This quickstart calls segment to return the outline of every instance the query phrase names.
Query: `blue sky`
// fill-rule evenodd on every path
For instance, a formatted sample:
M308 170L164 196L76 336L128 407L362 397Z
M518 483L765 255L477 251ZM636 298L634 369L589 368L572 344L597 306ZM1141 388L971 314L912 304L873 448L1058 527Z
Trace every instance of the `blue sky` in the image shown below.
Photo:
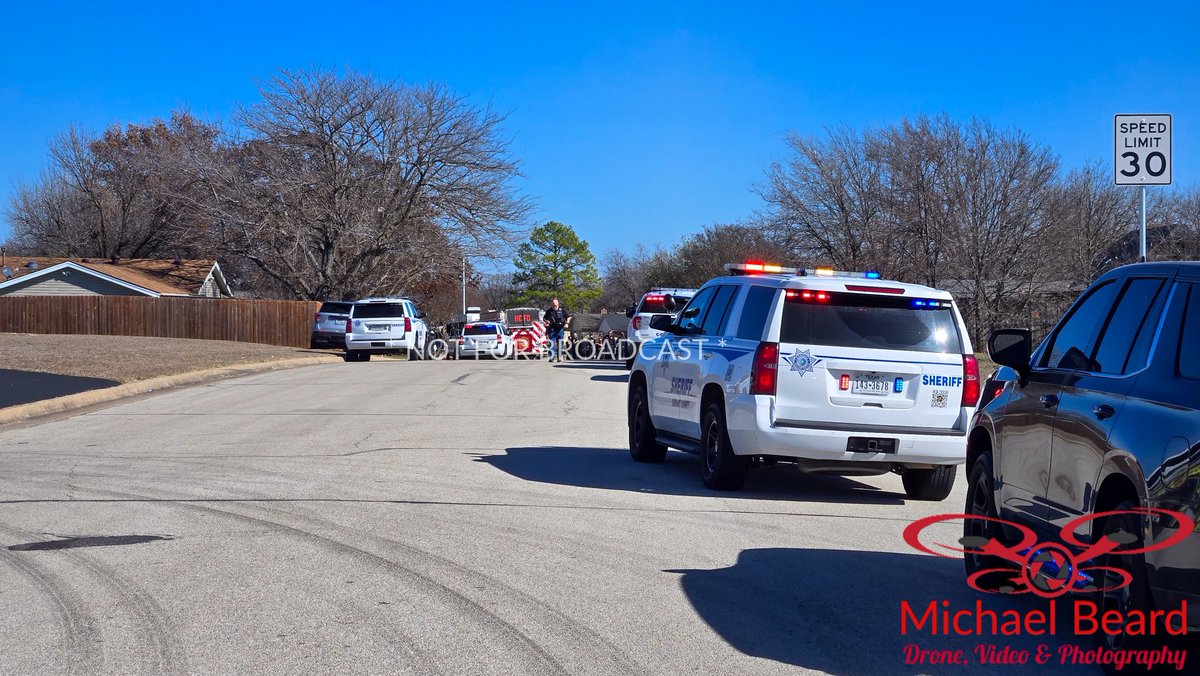
M46 4L0 1L0 203L6 211L15 184L35 179L45 165L47 140L72 123L99 130L110 124L148 121L182 105L207 118L225 118L237 103L255 100L255 80L281 67L350 67L414 82L440 81L475 101L510 113L506 127L526 173L522 186L540 205L538 220L556 219L573 225L599 253L634 242L670 244L705 225L741 219L761 205L752 190L771 161L782 158L785 133L815 134L830 126L874 127L922 113L985 117L1004 127L1017 127L1053 149L1067 167L1111 158L1114 112L1168 112L1174 114L1174 173L1177 187L1195 186L1200 175L1200 3L800 3L493 3L321 3L297 0L271 7L249 3ZM0 240L8 233L7 217L0 216Z

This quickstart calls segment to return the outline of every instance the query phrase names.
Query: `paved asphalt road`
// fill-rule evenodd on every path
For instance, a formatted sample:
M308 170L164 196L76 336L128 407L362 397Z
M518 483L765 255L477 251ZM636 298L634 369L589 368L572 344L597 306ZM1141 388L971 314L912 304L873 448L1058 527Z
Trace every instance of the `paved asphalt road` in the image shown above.
M99 378L92 378L62 375L31 371L0 369L0 408L64 396L81 392L118 385L118 381Z
M693 673L780 674L811 670L853 674L946 672L902 663L903 645L971 650L984 639L900 635L900 602L923 608L932 600L973 608L976 597L963 584L961 562L918 554L903 543L900 531L915 518L963 508L963 482L946 503L907 502L897 476L856 479L802 476L786 469L757 470L744 493L714 494L701 487L695 458L673 452L662 466L636 465L625 451L624 370L604 366L542 363L377 361L309 367L211 383L62 419L0 431L0 673ZM1032 601L985 598L991 608L1033 609Z

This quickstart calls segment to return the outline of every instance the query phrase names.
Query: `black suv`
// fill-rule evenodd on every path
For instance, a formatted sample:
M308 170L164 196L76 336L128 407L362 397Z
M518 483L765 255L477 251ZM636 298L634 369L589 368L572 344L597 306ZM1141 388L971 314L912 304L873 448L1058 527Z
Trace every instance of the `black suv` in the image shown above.
M1027 329L993 331L987 345L994 361L1011 369L1011 380L998 379L993 399L979 408L972 422L967 451L967 514L1003 520L965 519L964 541L968 574L990 568L997 558L970 549L992 538L1010 547L1022 526L1036 532L1039 541L1063 542L1063 526L1075 521L1073 545L1120 544L1092 560L1076 560L1076 568L1097 570L1094 575L1075 576L1079 591L1094 591L1105 608L1116 610L1178 609L1187 600L1189 629L1200 629L1200 533L1182 531L1179 521L1157 510L1170 510L1196 521L1200 507L1200 262L1130 264L1104 274L1082 294L1036 350ZM1108 637L1117 644L1137 642L1128 636ZM1099 566L1127 572L1127 577Z

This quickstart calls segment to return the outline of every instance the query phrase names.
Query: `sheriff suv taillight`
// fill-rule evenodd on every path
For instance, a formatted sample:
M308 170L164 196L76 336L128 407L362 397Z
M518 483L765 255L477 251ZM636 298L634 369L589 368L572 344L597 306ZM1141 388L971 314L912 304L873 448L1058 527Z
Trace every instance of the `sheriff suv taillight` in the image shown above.
M635 315L632 322L633 328L635 331L640 329L640 325L642 318Z
M751 374L751 394L775 395L777 382L779 349L779 344L770 342L761 342L755 352Z
M406 334L412 330L412 325L410 317L404 317L404 330Z
M973 407L978 403L980 396L980 390L979 369L976 357L972 355L963 355L963 370L964 376L962 401L960 406L967 407Z
M349 334L353 333L352 328L352 319L347 318L345 326L345 333Z

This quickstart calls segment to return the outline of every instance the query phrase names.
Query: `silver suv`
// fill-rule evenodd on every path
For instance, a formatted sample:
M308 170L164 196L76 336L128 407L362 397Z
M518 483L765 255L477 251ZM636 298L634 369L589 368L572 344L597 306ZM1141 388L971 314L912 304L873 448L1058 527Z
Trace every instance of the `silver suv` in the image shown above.
M406 353L411 361L422 359L429 340L428 328L425 321L425 313L418 311L413 301L407 298L369 298L357 301L352 305L345 326L345 361L369 361L372 354Z
M345 341L345 329L352 302L327 301L322 303L317 313L315 313L311 333L310 348L315 349L331 347L344 347Z

